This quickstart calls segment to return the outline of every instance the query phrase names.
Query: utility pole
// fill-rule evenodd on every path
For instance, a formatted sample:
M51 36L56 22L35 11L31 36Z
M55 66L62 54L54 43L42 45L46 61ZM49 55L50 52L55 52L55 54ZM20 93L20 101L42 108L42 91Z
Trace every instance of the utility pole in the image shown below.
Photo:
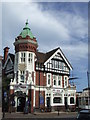
M90 75L89 77L90 73L88 72L87 71L88 83L88 95L89 93L88 100L88 108L90 111Z

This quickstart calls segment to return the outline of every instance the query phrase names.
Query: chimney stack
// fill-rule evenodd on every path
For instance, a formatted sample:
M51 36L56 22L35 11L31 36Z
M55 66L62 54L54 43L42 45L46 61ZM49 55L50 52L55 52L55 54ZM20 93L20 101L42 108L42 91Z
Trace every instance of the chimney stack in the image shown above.
M4 63L6 61L8 53L10 48L9 47L5 47L4 50Z

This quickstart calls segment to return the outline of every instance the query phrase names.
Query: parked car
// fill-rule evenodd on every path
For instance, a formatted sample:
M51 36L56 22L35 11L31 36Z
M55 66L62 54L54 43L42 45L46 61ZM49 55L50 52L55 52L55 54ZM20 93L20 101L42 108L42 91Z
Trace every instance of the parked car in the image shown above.
M82 110L78 113L77 120L90 120L90 110L86 109L84 110Z

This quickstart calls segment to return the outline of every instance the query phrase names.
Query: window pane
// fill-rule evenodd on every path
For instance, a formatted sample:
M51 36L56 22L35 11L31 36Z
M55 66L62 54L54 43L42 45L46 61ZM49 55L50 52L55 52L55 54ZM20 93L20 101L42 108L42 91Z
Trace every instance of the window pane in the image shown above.
M70 99L70 104L74 104L74 98L72 96Z
M60 79L58 82L58 85L61 85Z
M25 54L24 52L24 56L25 58Z
M54 97L53 102L54 103L62 103L62 101L61 97Z
M56 80L54 80L54 85L56 85Z

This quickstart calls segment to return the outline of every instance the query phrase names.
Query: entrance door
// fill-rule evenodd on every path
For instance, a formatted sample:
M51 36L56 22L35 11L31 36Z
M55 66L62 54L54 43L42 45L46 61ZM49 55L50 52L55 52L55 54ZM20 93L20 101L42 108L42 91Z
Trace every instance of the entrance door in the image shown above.
M18 97L17 102L17 112L23 112L24 110L26 98L24 97Z
M50 105L50 97L47 97L47 106L49 109Z
M65 107L67 111L68 106L67 102L67 98L66 96L64 100L65 102Z

